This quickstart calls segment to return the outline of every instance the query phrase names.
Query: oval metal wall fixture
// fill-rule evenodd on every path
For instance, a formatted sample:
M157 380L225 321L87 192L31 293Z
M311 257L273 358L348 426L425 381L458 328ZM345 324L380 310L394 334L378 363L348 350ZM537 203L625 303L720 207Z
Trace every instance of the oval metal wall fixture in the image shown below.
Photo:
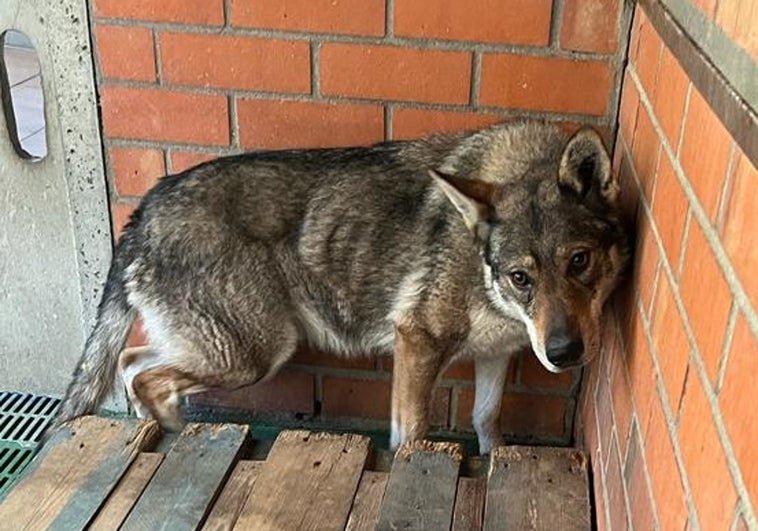
M45 107L41 68L36 51L29 38L22 32L11 29L0 34L0 92L2 96L2 106L11 141L17 153L23 158L35 161L42 160L47 154Z

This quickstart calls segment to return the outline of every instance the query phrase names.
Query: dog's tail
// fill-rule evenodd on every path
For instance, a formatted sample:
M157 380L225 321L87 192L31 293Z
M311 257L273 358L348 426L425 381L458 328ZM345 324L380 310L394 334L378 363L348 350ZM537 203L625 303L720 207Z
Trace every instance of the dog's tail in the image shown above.
M124 346L131 328L136 318L136 311L128 302L124 276L125 269L130 261L128 256L136 220L133 218L116 248L98 311L95 325L85 344L84 351L74 371L72 380L61 402L58 411L43 435L43 441L62 423L77 417L95 412L114 385L118 363L118 357Z

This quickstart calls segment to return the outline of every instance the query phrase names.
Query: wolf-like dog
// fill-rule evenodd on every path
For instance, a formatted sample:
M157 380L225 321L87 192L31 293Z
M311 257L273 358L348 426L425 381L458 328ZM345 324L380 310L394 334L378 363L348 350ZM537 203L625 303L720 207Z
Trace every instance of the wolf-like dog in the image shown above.
M256 152L222 158L161 179L138 206L117 244L94 327L53 425L94 410L113 386L118 370L138 415L151 415L169 429L181 426L180 397L212 388L237 388L269 377L291 358L301 341L346 356L393 353L391 447L426 436L430 398L436 379L454 359L475 359L475 399L473 422L483 454L502 442L498 421L508 358L528 345L548 371L564 371L588 362L600 349L600 322L604 302L617 284L628 260L629 244L618 213L619 186L600 135L588 127L570 135L551 125L530 120L497 125L480 131L385 143L369 147ZM141 350L122 350L131 326L140 314L151 346Z

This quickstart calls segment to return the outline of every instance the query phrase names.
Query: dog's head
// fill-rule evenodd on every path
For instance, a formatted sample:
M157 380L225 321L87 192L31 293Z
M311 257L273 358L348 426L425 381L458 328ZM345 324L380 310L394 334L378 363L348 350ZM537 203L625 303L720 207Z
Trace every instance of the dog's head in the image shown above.
M525 144L521 158L514 158L514 138L509 138L510 148L500 152L507 155L500 162L487 157L474 176L433 172L433 177L459 212L480 243L487 293L492 302L504 314L525 323L533 350L543 365L552 372L560 372L590 361L600 350L600 327L603 305L618 282L629 256L628 239L618 219L619 184L612 172L608 153L600 137L594 130L585 128L568 138L556 135L539 154L532 144ZM491 175L499 170L503 175Z

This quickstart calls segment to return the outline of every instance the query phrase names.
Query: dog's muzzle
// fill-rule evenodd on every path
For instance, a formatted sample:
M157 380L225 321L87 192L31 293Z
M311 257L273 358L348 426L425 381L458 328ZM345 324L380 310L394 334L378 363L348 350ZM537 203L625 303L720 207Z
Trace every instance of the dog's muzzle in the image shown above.
M550 337L546 347L546 355L549 362L559 368L567 368L579 364L584 352L584 344L581 337L564 334L558 334Z

